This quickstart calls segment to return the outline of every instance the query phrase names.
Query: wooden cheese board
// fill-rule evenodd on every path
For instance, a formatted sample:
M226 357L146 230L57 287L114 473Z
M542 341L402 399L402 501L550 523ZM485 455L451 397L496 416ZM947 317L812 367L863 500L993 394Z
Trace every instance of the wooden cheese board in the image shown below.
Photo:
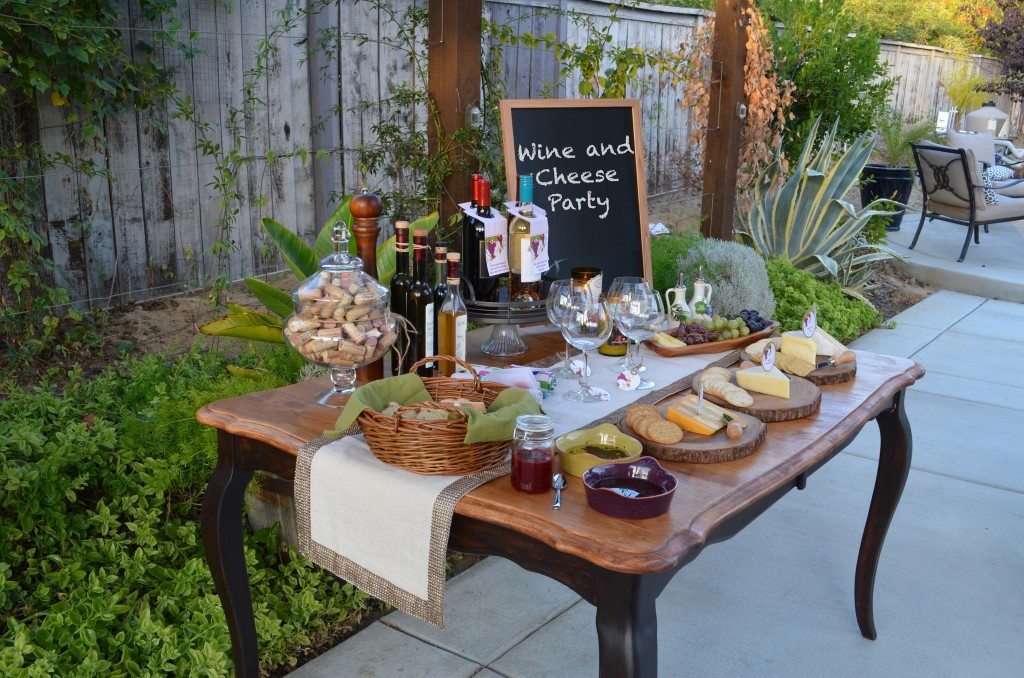
M819 386L843 383L851 380L855 377L857 368L855 359L852 361L817 369L807 374L804 378L813 383ZM817 355L817 363L820 364L828 360L828 356Z
M690 355L710 353L718 353L738 349L770 336L779 326L778 322L773 321L763 330L732 339L680 347L664 347L651 340L645 340L644 344L654 352L664 357L676 357Z
M742 415L742 419L746 423L742 437L735 440L728 439L724 427L709 437L691 432L685 432L683 440L678 443L670 445L653 442L636 433L623 418L617 425L624 433L637 439L643 446L644 454L662 460L701 464L719 463L742 458L750 455L759 447L765 438L766 430L765 424L755 417ZM667 409L667 403L658 405L663 415Z
M790 395L789 399L748 391L754 403L746 407L738 407L715 395L705 392L705 398L714 403L757 418L766 423L788 421L809 416L817 411L821 400L821 390L817 385L803 378L787 374L790 379ZM735 374L736 369L730 369L731 373ZM731 381L735 384L735 376Z

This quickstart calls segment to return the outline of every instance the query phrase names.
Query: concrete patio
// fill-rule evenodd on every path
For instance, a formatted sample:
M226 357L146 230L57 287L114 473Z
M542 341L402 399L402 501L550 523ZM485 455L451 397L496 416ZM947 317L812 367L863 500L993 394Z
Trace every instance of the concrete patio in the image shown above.
M1024 457L1017 436L1024 417L1024 305L991 297L1024 301L1024 224L995 227L956 264L964 228L936 222L928 224L907 265L914 276L944 288L896 317L896 329L872 331L853 344L853 348L914 358L928 370L924 379L909 390L907 409L914 433L914 465L886 542L875 588L876 642L860 637L853 610L854 567L876 467L878 434L870 425L843 453L810 478L806 491L790 493L734 539L711 547L678 574L659 599L659 676L999 677L1024 675ZM396 612L291 674L297 678L337 676L475 676L591 678L598 673L594 608L561 585L492 557L448 583L445 632ZM908 214L902 230L891 241L904 251L917 225L918 215ZM974 289L974 295L950 290Z

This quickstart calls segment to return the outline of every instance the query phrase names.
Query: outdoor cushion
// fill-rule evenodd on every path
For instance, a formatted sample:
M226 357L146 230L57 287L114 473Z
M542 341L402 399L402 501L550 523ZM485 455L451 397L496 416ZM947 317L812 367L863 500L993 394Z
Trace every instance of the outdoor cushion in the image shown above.
M975 203L978 210L985 210L985 196L983 190L983 181L978 170L972 151L965 148L968 168L973 171L969 181L959 158L950 154L951 148L932 143L924 143L916 146L921 160L921 177L929 203L939 203L968 211L970 206L969 191L972 187L975 192ZM941 177L937 176L933 167L940 168Z
M979 222L1004 221L1010 221L1018 219L1024 219L1024 198L1015 198L996 194L994 204L987 205L983 212L978 212L976 217ZM930 207L943 215L965 221L971 221L970 211L968 207L942 204L941 206L934 205Z

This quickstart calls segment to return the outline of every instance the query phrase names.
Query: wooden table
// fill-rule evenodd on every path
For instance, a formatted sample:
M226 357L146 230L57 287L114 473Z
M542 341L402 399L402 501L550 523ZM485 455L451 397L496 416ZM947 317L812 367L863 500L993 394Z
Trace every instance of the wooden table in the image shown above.
M550 496L516 494L503 477L468 493L456 507L448 547L467 553L500 556L559 581L595 606L602 678L647 677L657 674L657 629L655 600L674 575L709 545L729 539L794 487L804 489L808 476L838 454L870 420L876 420L881 434L879 467L858 556L854 587L856 616L863 637L876 638L872 607L874 580L881 548L908 474L911 460L911 430L904 411L904 390L925 374L922 367L906 359L858 352L858 376L850 383L824 387L820 412L805 419L769 425L766 442L754 455L727 463L704 465L664 463L681 481L669 513L654 519L626 523L589 510L580 482L569 484L560 513L550 511ZM227 617L237 676L258 676L258 646L243 550L242 494L255 471L267 471L293 479L296 455L303 445L333 425L338 412L312 403L312 394L323 384L306 383L214 402L197 412L199 421L217 428L219 460L203 501L202 533L207 559ZM559 335L533 337L531 354L517 358L521 363L562 348Z

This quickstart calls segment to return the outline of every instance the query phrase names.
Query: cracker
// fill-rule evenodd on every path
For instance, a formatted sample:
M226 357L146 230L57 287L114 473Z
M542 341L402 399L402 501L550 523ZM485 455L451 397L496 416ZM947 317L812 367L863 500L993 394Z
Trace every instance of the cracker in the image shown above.
M627 410L625 419L627 424L634 430L638 430L637 427L642 419L653 417L656 418L661 418L661 413L659 409L652 405L641 405L630 406Z
M641 434L647 439L660 444L671 445L678 443L683 439L683 429L673 422L662 419L655 420L652 418L642 422L645 432Z

